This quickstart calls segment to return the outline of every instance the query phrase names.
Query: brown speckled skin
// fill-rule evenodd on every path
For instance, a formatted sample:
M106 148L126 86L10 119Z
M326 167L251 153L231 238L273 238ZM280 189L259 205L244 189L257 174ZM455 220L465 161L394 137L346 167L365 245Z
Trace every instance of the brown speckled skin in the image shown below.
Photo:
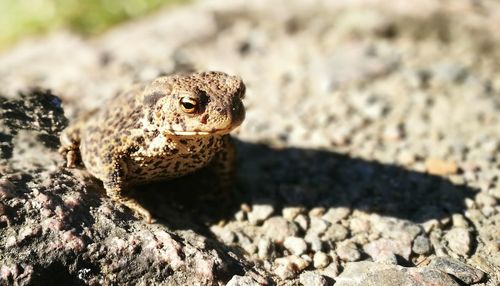
M234 149L228 133L241 124L245 116L244 108L241 100L245 92L245 86L240 78L219 72L202 72L192 74L161 77L147 84L137 86L129 91L115 97L99 110L65 129L61 136L62 146L60 150L66 156L68 167L74 167L79 154L87 170L94 176L103 181L107 193L111 198L128 206L150 221L150 213L133 200L124 196L122 191L130 185L179 177L209 165L214 167L222 182L228 181L234 162ZM187 112L182 106L182 98L191 98L196 100L197 104L195 111Z

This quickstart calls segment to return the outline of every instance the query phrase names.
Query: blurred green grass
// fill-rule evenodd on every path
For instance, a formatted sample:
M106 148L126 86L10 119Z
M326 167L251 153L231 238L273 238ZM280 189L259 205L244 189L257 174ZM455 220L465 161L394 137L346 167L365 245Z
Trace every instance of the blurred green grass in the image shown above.
M188 2L190 0L0 0L0 49L7 47L24 37L32 35L37 35L61 28L67 28L83 35L95 35L118 23L147 14L161 7Z

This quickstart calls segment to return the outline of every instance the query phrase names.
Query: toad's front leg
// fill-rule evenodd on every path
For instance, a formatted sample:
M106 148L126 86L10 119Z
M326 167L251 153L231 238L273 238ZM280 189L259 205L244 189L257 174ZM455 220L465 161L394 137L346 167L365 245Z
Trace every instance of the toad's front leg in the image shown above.
M132 198L128 197L124 195L123 190L125 186L127 171L127 166L125 161L121 158L117 157L113 157L109 166L107 170L105 178L103 181L106 193L113 201L121 204L125 206L134 211L135 215L140 218L144 218L148 223L152 223L152 217L149 211L142 206L138 201Z
M214 157L208 166L214 174L215 179L216 193L222 195L229 195L230 190L234 183L235 178L236 162L236 149L234 143L232 139L228 134L223 137L223 145L220 151L216 153Z

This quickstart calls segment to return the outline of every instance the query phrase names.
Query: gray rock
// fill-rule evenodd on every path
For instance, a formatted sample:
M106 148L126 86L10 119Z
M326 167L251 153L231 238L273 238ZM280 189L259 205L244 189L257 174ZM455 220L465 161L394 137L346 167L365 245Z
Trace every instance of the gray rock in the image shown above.
M265 221L262 227L263 234L275 242L281 243L288 237L292 236L296 236L298 232L298 227L292 222L290 222L282 217L272 217Z
M257 246L254 242L252 238L243 232L239 231L238 231L234 233L237 237L237 240L240 246L250 255L256 253L258 249L257 250Z
M284 280L294 278L296 275L297 274L294 268L293 264L289 263L291 264L280 265L274 269L274 274L278 276L280 278Z
M336 253L341 260L351 262L359 260L361 256L361 254L355 244L351 242L345 242L347 243L342 243L337 247L336 252Z
M326 279L321 275L311 271L306 271L299 276L299 280L302 285L307 286L324 286L328 285Z
M355 262L347 263L343 271L339 276L335 278L336 281L335 286L373 286L384 285L419 286L431 286L435 285L458 286L459 284L446 274L440 271L433 269L424 267L422 268L406 268L401 266L381 264L372 262L363 261L361 262Z
M470 253L471 247L471 237L470 233L467 229L463 228L452 228L447 234L446 232L445 238L448 244L448 247L454 252L460 255L466 256Z
M284 207L282 211L282 216L287 219L289 220L293 220L298 216L296 215L303 214L305 211L306 210L302 207Z
M429 253L431 249L431 245L430 240L426 237L422 235L418 235L413 242L413 244L412 249L414 253L419 254L425 254Z
M342 241L346 239L349 233L348 232L347 228L339 224L331 224L333 225L329 226L325 233L323 234L322 239L328 241Z
M320 269L324 268L328 266L330 262L330 259L328 255L323 252L319 251L315 253L313 257L313 264L316 269Z
M274 211L274 207L272 205L262 204L264 205L257 204L252 206L252 210L247 215L248 221L252 224L254 225L262 223L265 220L271 216Z
M339 275L340 271L340 266L338 262L334 260L325 268L320 272L326 277L331 278L329 279L334 279Z
M485 273L480 270L466 264L456 259L446 256L441 256L433 259L430 266L444 272L452 275L456 277L462 281L467 284L474 284L479 282L485 277Z
M270 239L266 238L260 238L257 245L258 250L258 254L259 258L264 259L270 258L272 255L274 251L274 245Z
M257 286L262 285L262 284L256 281L251 277L247 276L241 276L235 275L227 282L226 286Z
M316 252L318 251L322 251L323 249L323 243L319 237L317 235L313 234L311 235L306 235L305 237L306 243L307 241L310 245L311 250Z
M240 221L244 221L247 218L246 213L242 210L240 210L236 212L234 216L236 220L242 222Z
M452 221L453 227L458 228L465 228L469 227L469 224L462 214L453 214L452 217Z
M304 254L307 250L307 245L304 239L299 237L287 237L285 240L283 245L294 255L300 256L300 255Z
M467 76L467 70L462 66L457 64L451 63L439 63L434 65L432 69L433 79L444 82L455 82L455 83L463 81Z
M494 197L487 194L483 192L481 192L477 194L475 200L479 207L492 207L497 205L497 201Z
M401 241L386 239L382 238L375 241L369 243L363 246L363 250L372 257L375 261L380 262L385 261L383 262L389 261L392 263L394 260L396 254L402 257L408 261L411 253L411 244Z
M366 217L353 217L348 221L349 225L349 229L352 234L360 234L360 233L364 234L370 231L370 223L367 219Z
M308 234L309 233L320 235L324 233L327 229L330 224L326 221L319 217L313 216L311 216L310 219L310 225L308 230Z
M400 241L411 243L416 236L422 232L422 227L412 222L404 220L400 220L392 218L378 217L372 224L372 228L373 228L380 233L385 237Z
M299 273L305 269L310 265L310 261L298 256L291 255L284 257L275 259L275 264L278 265L274 272L277 275L283 279L293 278Z
M397 256L393 253L389 252L382 252L384 253L380 253L374 260L374 262L382 263L392 265L396 265L398 264L398 260Z
M303 214L298 214L293 221L296 223L300 226L302 230L306 231L309 227L309 221L307 216Z
M348 217L351 212L351 209L347 207L336 207L332 208L329 208L326 213L322 216L322 218L332 224L337 223L344 219Z
M217 226L212 226L210 229L218 238L219 239L226 244L230 245L231 244L235 242L237 237L235 233L234 232L230 230L216 225Z

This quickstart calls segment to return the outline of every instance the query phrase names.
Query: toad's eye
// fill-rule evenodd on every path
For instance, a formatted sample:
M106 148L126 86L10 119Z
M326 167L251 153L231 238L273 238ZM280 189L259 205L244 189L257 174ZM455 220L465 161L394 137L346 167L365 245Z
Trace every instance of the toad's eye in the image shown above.
M194 113L197 111L198 107L198 101L196 98L188 97L182 97L180 101L180 105L183 111L187 113Z

